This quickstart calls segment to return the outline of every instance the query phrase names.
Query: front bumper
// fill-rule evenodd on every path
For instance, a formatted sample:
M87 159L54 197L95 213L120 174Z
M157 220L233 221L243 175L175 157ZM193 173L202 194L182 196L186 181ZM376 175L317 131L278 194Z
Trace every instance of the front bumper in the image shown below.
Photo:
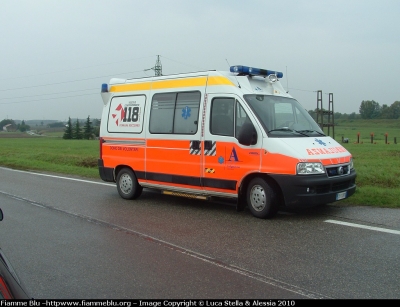
M336 202L341 199L347 198L354 194L356 189L356 185L355 181L356 177L356 170L351 170L350 174L342 176L328 178L326 174L316 175L270 175L279 185L281 188L284 200L286 206L291 208L304 207L312 207L318 205Z

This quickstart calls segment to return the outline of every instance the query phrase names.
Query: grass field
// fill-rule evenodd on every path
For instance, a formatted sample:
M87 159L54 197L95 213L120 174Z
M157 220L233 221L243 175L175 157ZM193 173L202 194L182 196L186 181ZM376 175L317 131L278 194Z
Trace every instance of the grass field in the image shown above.
M356 142L359 134L359 141L363 143L371 143L371 133L375 134L372 141L378 144L385 144L385 134L387 134L388 143L393 144L394 142L394 138L397 138L397 142L400 143L400 119L388 120L377 120L340 120L336 121L335 128L335 139L339 142L341 142L342 137L350 139L348 140L352 143ZM333 137L332 127L329 134ZM327 133L328 132L327 128L324 128L324 132Z
M75 175L91 178L99 178L97 164L97 160L99 156L99 142L92 140L65 140L60 137L33 137L26 134L19 134L15 133L13 137L7 136L2 132L0 135L0 165L16 169L43 171Z
M400 208L400 120L378 120L337 120L335 127L335 140L341 143L342 138L349 138L349 143L342 144L348 151L352 153L357 173L357 189L355 195L339 203L385 207ZM330 130L330 135L333 136L332 126ZM323 132L327 133L328 129L325 127ZM371 134L373 134L373 138L371 141ZM397 142L395 145L395 138Z
M340 144L342 137L349 138L349 143L341 144L352 153L357 173L357 189L354 195L337 203L343 205L359 205L381 207L400 208L400 144L394 144L395 136L400 143L400 120L352 120L348 121L338 121L335 127L335 138ZM62 132L42 133L46 136L34 137L25 134L0 132L0 165L17 169L32 170L74 175L90 178L99 178L97 163L99 155L99 142L94 140L65 140L61 138ZM388 133L388 144L385 143L385 133ZM374 138L372 144L370 133L374 133ZM358 133L360 133L359 143L356 143Z

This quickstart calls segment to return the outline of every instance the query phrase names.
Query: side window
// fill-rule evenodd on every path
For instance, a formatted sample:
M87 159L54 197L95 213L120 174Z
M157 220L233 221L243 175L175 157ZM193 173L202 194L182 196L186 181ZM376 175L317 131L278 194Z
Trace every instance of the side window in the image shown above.
M193 134L197 133L200 98L201 95L200 92L187 92L183 93L178 93L176 103L175 109L174 128L174 133L179 134Z
M180 93L164 93L156 94L153 96L150 114L150 124L149 129L151 133L188 134L196 134L198 127L198 122L199 108L201 96L201 92L182 92Z
M238 138L238 135L242 127L245 122L251 122L247 114L243 108L239 103L240 102L236 101L236 119L235 124L236 122L235 129L235 137Z
M164 93L162 94L156 94L153 96L150 117L150 126L149 128L151 133L172 133L173 129L174 110L176 93Z
M234 136L234 108L235 98L213 98L211 106L211 112L210 133L217 135L230 136Z

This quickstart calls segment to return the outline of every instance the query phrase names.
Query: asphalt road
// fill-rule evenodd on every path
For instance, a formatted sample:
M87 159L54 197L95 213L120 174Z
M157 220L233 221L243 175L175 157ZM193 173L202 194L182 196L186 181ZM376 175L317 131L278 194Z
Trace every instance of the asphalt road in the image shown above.
M263 220L253 217L248 210L237 213L234 206L162 195L146 189L140 198L134 201L127 201L120 198L114 185L96 180L23 172L0 167L0 205L6 218L0 224L0 246L10 260L32 297L59 299L74 298L97 299L106 298L167 299L211 298L325 299L400 299L400 210L362 207L342 207L333 205L301 212L280 212L274 220Z

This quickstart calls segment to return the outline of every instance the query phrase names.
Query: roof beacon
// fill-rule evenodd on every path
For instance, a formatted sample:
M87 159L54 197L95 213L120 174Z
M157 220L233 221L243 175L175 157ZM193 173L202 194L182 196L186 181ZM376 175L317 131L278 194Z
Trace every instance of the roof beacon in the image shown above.
M108 92L108 84L104 83L103 83L101 87L101 92L104 93Z
M277 78L281 78L283 77L283 73L281 72L256 68L238 65L234 66L230 66L230 72L238 73L240 75L244 75L263 76L265 77L271 75L276 75Z

